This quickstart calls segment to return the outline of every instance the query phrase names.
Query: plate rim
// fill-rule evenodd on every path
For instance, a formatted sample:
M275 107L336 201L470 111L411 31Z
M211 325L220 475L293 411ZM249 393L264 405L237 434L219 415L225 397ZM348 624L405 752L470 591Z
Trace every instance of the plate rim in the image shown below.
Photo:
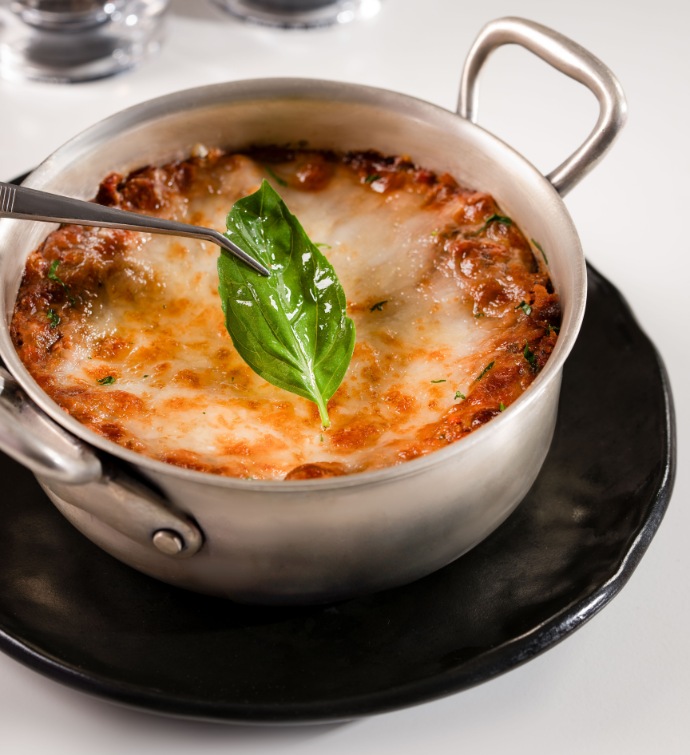
M0 625L0 649L11 657L45 676L79 691L134 709L193 720L253 724L324 724L350 720L400 710L458 693L493 679L529 661L562 641L596 615L620 592L636 569L659 528L669 504L675 479L677 450L675 411L668 373L657 348L644 331L621 292L588 262L588 272L616 301L655 357L664 410L663 419L665 432L661 443L663 466L654 495L650 496L647 514L634 532L635 538L625 551L615 573L589 595L572 602L526 633L502 643L474 658L446 671L372 692L324 701L264 703L193 700L188 696L165 693L110 679L99 673L84 672L71 663L64 662L50 652L18 639Z

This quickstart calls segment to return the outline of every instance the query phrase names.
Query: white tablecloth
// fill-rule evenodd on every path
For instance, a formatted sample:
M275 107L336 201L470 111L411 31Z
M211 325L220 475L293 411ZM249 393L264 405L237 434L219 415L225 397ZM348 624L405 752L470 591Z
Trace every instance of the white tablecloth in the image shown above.
M412 708L340 725L262 728L194 723L131 711L64 687L0 654L0 751L8 754L87 755L119 753L265 753L284 752L344 754L480 753L645 754L679 755L690 751L690 653L689 536L690 522L687 436L690 414L686 374L690 371L690 343L685 322L690 274L688 227L690 28L690 5L684 0L605 1L489 0L476 4L445 0L387 0L376 18L338 28L310 31L282 31L236 22L207 2L173 2L167 41L161 53L136 70L109 80L75 86L0 82L0 177L7 179L24 172L81 129L117 110L165 92L232 79L281 75L331 78L391 88L454 109L463 59L477 32L486 21L505 15L520 15L556 28L602 58L618 76L629 99L629 124L607 158L566 198L589 260L621 290L665 360L674 386L680 439L679 472L669 510L654 541L627 586L603 611L564 642L521 667L470 690ZM589 132L596 115L596 103L588 92L517 48L504 48L493 57L482 78L481 123L504 138L547 173Z

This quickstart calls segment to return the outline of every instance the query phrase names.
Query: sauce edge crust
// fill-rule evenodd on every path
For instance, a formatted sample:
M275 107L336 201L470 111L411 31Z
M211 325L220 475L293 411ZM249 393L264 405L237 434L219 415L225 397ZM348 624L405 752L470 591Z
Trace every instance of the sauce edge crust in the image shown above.
M359 390L373 394L374 405L347 415L326 435L327 454L315 443L287 464L265 464L255 458L265 445L267 453L284 453L271 439L254 444L233 438L230 427L222 454L204 453L183 440L166 448L150 447L133 426L164 424L161 405L154 406L146 390L129 390L121 369L132 348L112 327L113 335L89 340L89 321L102 316L109 298L153 295L160 283L154 275L137 282L129 261L147 241L133 232L63 225L28 257L13 314L10 332L18 354L40 386L67 412L97 433L129 449L178 466L228 476L291 480L338 476L405 462L456 442L508 408L527 389L553 352L560 324L560 304L545 267L515 223L504 215L490 195L461 187L450 175L439 175L419 167L403 156L391 157L372 152L342 153L259 148L235 155L216 150L163 166L147 166L124 176L113 173L102 181L95 200L101 204L204 224L189 214L195 196L222 197L224 176L243 170L263 172L279 191L318 198L342 175L357 189L386 202L409 194L421 212L444 220L425 240L428 255L421 254L416 286L422 302L438 281L457 290L458 305L486 330L479 351L465 358L466 377L462 386L453 392L446 376L432 381L434 394L425 396L425 412L433 403L435 415L410 428L408 420L420 404L412 387L384 381L379 373L383 358L366 361L367 342L359 344L360 376L371 382ZM167 391L174 382L179 405L207 387L207 377L193 369L178 369L171 378L160 366L175 360L164 345L143 365L152 387ZM289 425L298 421L291 401L275 388L266 397L252 379L237 371L234 392L243 380L248 387L248 405L262 417ZM361 319L395 308L383 294L348 300L348 314ZM74 380L63 381L59 371L66 362L75 360L75 353L89 363ZM337 413L354 393L350 384L330 399ZM389 337L391 351L407 348L399 337ZM397 438L386 435L398 420L401 431ZM232 359L233 345L225 332L227 353L226 361ZM272 404L270 413L254 407L259 402ZM318 416L308 408L306 422ZM418 349L417 359L432 358ZM376 393L377 380L387 389ZM87 332L86 345L78 340ZM179 251L179 242L167 242Z

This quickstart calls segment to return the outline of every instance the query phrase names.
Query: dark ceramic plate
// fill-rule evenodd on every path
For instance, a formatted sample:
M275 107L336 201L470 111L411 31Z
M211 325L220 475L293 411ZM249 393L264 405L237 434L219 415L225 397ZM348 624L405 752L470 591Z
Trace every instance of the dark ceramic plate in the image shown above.
M0 530L0 647L29 666L73 687L136 707L183 716L241 722L287 722L339 720L395 709L453 693L497 676L554 645L599 611L626 583L656 531L669 499L674 469L674 427L670 393L663 365L616 289L590 269L590 294L582 335L565 369L560 413L552 449L536 483L520 507L493 535L452 565L413 584L365 598L322 607L296 608L256 608L204 597L159 583L124 566L89 543L57 513L29 473L3 456L0 460L3 526Z

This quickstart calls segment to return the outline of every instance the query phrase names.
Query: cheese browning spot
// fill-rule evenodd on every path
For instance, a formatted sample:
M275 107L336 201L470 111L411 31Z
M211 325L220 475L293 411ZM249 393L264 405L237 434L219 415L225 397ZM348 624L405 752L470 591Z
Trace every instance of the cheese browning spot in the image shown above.
M217 291L216 248L206 242L66 225L56 231L28 257L10 328L17 352L38 383L60 406L93 431L135 452L189 469L247 479L303 480L343 475L400 464L456 442L509 408L540 372L556 344L561 319L559 302L548 275L548 260L538 242L524 238L515 219L505 214L490 195L462 187L450 176L418 167L407 157L364 152L350 154L269 148L234 154L204 148L187 160L105 178L96 197L100 203L223 230L230 207L269 179L334 268L347 296L347 312L357 328L357 344L343 383L327 404L332 427L321 433L317 406L267 383L241 359L227 333Z

